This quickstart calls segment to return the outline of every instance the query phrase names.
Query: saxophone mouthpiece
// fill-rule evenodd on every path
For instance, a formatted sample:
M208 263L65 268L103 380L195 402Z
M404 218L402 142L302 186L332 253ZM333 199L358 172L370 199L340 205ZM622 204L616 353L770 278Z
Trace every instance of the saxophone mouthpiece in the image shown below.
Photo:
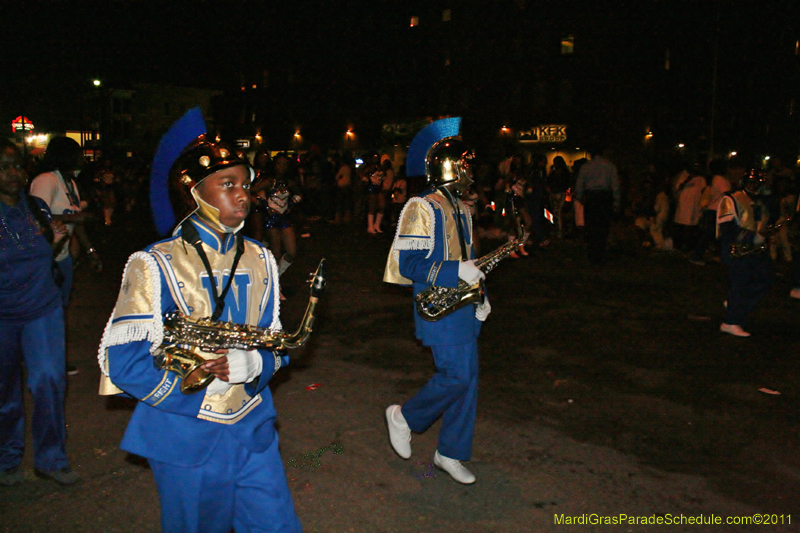
M311 276L310 282L311 286L311 297L317 298L321 295L325 288L326 284L327 272L326 259L322 258L315 272Z

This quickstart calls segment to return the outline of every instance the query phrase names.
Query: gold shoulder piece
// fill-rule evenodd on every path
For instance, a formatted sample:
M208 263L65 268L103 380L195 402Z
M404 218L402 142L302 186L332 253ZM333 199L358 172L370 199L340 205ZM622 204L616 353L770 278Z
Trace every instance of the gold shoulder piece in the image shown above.
M401 213L397 231L390 251L388 256L383 279L386 282L408 286L412 284L411 280L402 276L399 270L399 250L427 250L429 255L432 251L434 246L434 229L435 221L432 208L429 202L422 198L411 198L406 204Z
M98 352L98 363L102 372L99 390L100 395L116 394L123 392L113 384L109 378L109 363L107 356L109 347L136 341L147 340L155 346L160 345L163 335L160 298L160 277L158 267L151 255L145 252L136 252L129 259L124 271L122 283L114 310L105 328Z
M718 208L717 215L718 220L722 218L729 218L735 215L735 208L734 201L731 197L727 196L723 196L721 200Z
M408 201L401 214L396 239L401 238L428 238L432 237L432 213L430 204L426 200L419 198L413 198Z

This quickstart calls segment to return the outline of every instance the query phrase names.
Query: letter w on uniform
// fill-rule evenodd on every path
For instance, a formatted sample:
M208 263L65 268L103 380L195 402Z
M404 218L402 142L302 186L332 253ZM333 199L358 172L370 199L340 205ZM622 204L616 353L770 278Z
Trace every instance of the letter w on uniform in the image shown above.
M231 322L238 324L248 324L248 304L251 294L252 279L249 272L236 272L233 281L229 290L225 297L225 307L219 320ZM201 276L202 287L207 291L212 311L215 302L214 291L211 281L207 274L203 273ZM220 276L219 272L215 272L217 286L217 290L221 291L228 282L230 274L226 273Z

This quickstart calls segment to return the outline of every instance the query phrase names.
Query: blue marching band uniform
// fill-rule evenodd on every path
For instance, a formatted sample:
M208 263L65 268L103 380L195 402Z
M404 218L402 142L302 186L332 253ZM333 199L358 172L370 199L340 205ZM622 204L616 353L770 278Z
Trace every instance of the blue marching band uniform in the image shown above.
M469 304L435 322L424 321L414 310L416 337L426 346L431 346L437 372L417 394L403 405L402 412L413 432L423 432L441 416L443 420L438 450L444 456L464 461L470 460L477 401L478 371L478 351L477 340L483 323L475 317L475 307ZM462 259L455 211L446 199L434 189L429 189L416 198L411 198L403 210L384 277L387 282L412 286L414 295L432 285L455 288L459 283L458 268ZM471 222L468 209L457 199L468 257L473 260Z
M287 184L281 181L276 181L267 194L266 204L267 208L264 217L264 228L269 229L285 229L292 226L289 210L294 204L299 202L299 196L291 193Z
M273 255L257 241L240 237L234 230L221 237L209 227L208 218L194 213L177 228L173 236L132 255L126 266L117 302L104 333L98 356L102 372L100 394L124 394L139 399L120 448L148 459L160 493L163 531L178 532L263 532L299 532L301 528L294 509L278 447L278 437L275 427L276 414L268 384L273 373L288 363L288 358L267 350L260 350L262 373L258 378L217 391L209 387L193 394L180 393L180 376L153 363L163 338L163 314L175 310L192 317L208 317L215 309L216 287L225 287L233 274L220 320L280 331L278 271ZM208 262L207 268L194 246L188 246L183 234L191 225L197 233ZM215 154L230 157L217 166L247 163L207 142ZM244 250L232 275L231 271L240 238ZM199 162L211 171L217 162L213 156ZM204 359L213 359L219 356L197 350ZM207 213L207 206L200 201L199 213Z
M766 207L757 194L763 182L758 176L758 171L753 171L745 180L745 188L723 196L717 211L717 234L720 244L721 261L728 267L728 293L726 319L719 330L739 337L746 337L750 335L745 329L746 318L766 294L774 281L774 268L765 248L765 235L768 231L769 214ZM731 254L734 246L747 252L743 254Z
M438 120L423 129L412 142L407 160L408 175L426 175L433 186L408 202L401 213L396 235L385 267L384 282L413 287L414 296L432 285L453 288L458 285L464 265L474 259L471 218L469 210L458 197L467 190L471 180L464 154L469 153L457 137L461 118ZM475 482L475 476L459 462L471 460L476 413L479 366L477 338L490 308L487 301L476 309L476 305L467 305L436 321L425 321L414 308L416 338L431 348L437 372L420 391L404 404L391 406L385 411L391 443L398 455L406 459L410 456L410 432L424 432L441 416L442 424L433 463L449 473L457 481L467 484Z

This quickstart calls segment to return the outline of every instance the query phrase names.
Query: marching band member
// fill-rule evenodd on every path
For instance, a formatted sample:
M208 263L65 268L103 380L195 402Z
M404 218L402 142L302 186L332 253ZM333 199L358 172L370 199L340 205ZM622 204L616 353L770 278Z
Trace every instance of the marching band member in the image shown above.
M407 160L407 176L427 176L430 186L418 196L409 200L402 212L385 270L384 281L412 287L414 295L432 285L455 288L462 279L471 285L484 278L483 272L475 266L471 218L467 208L459 199L472 182L468 161L471 155L459 137L460 117L435 121L421 130L410 144ZM411 454L411 432L423 432L442 416L442 425L433 461L434 465L450 474L456 481L466 484L474 483L476 478L461 462L470 460L476 413L478 374L478 350L477 339L483 322L492 310L487 299L482 305L467 305L433 323L423 320L415 310L416 337L425 345L431 347L437 372L420 391L403 405L391 405L385 410L391 444L397 454L407 460Z
M720 331L739 337L749 337L750 333L744 329L746 317L766 294L773 282L774 272L772 264L764 247L767 230L768 213L759 196L764 184L764 175L757 169L752 169L743 179L741 188L724 196L720 202L717 212L717 236L720 242L721 261L728 267L728 288L727 311L725 322L721 324Z
M291 218L291 207L300 202L302 198L299 194L293 193L291 189L293 185L289 172L290 161L286 153L279 153L274 159L276 172L267 189L266 211L264 215L264 224L271 251L279 261L279 276L283 274L292 264L296 256L297 251L296 234Z
M271 377L289 358L268 350L220 350L215 354L197 351L207 361L201 367L215 377L205 389L188 395L181 392L182 377L162 365L163 312L178 311L185 315L259 326L271 330L280 330L278 269L272 254L258 242L242 237L241 231L250 208L250 184L255 174L251 166L233 151L205 136L205 126L198 107L180 119L162 139L151 170L151 199L158 229L165 234L179 217L188 214L175 229L172 236L130 256L115 308L104 333L98 357L102 372L100 394L125 394L139 400L120 447L149 461L160 494L162 531L175 533L206 532L301 531L279 454L275 410L268 384Z

